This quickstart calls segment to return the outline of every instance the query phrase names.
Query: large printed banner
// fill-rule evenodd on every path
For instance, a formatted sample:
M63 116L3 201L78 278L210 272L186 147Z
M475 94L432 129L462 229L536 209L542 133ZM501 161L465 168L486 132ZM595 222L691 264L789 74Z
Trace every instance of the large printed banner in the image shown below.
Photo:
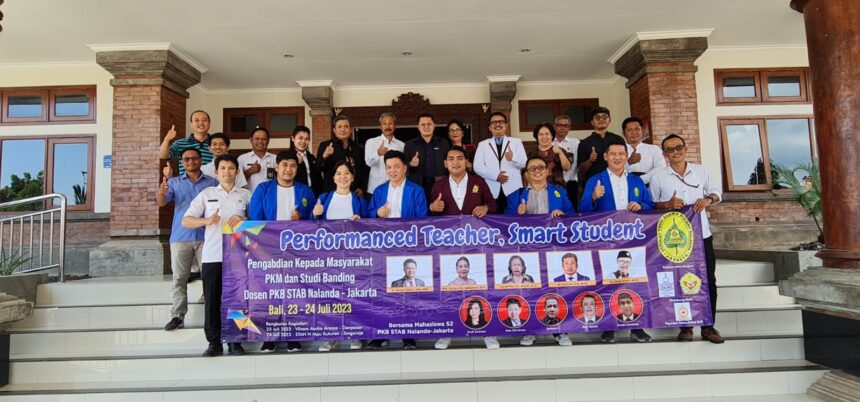
M461 337L466 336L508 336L664 327L712 325L699 214L688 208L678 212L636 214L624 211L563 218L487 216L483 220L468 216L435 217L407 220L368 219L356 221L243 222L233 233L224 235L222 333L227 342L259 341Z

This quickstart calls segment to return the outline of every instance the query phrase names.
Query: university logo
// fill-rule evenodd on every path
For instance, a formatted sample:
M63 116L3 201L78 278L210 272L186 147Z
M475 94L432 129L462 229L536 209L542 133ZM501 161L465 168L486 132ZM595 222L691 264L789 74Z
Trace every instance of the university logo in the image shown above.
M657 238L659 251L668 260L675 263L680 263L686 261L690 256L692 252L694 243L693 239L694 233L690 222L685 215L679 212L668 212L661 217L657 225Z
M702 282L701 278L700 278L691 272L689 272L681 277L680 282L680 286L683 294L688 295L695 295L700 293Z

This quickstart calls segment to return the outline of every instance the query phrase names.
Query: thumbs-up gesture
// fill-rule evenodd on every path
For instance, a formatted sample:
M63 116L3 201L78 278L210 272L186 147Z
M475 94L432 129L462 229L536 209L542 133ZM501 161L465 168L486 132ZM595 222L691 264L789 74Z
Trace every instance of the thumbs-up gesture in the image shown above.
M171 141L176 138L178 134L176 130L175 129L175 125L172 125L170 130L166 133L165 138L167 141Z
M589 157L589 160L593 162L597 160L597 153L595 147L592 147L592 150Z
M599 199L604 195L606 191L600 180L597 180L596 186L594 188L592 195L592 199L593 201L597 201Z
M297 152L297 161L298 165L303 165L304 163L304 153L302 152Z
M290 220L300 220L301 218L301 216L297 208L293 208L292 212L290 216Z
M323 214L324 210L323 205L319 199L318 199L316 204L312 212L312 214L316 217L320 216Z
M219 223L221 219L219 214L220 208L218 210L217 208L209 218L209 225L215 225Z
M518 206L517 211L518 215L522 215L526 214L527 208L527 204L526 199L521 199L521 203Z
M419 154L417 151L409 163L410 166L414 167L418 167L420 163Z
M377 149L377 154L380 156L384 156L387 151L388 153L389 148L385 146L385 140L381 140L383 141L380 141L380 145Z
M257 173L261 171L261 165L258 163L260 162L256 162L252 164L248 170L249 174L253 174Z
M390 209L389 202L386 202L384 205L377 210L377 216L381 218L388 218L390 214Z
M169 161L168 161L163 169L163 174L164 178L168 178L172 177L172 166Z
M169 189L166 176L164 176L160 184L159 189L159 193L163 195L167 193Z
M641 160L641 154L638 153L636 148L634 146L632 154L629 156L628 161L629 164L635 164L640 162Z
M497 181L502 184L504 184L509 180L509 176L507 175L505 171L500 171L499 175L497 177Z
M552 148L553 153L560 155L561 155L563 151L559 146L555 145L553 145Z
M668 207L672 209L681 209L684 205L684 204L683 200L677 197L677 191L675 191L672 195L668 202Z
M429 209L434 212L441 212L445 209L445 204L442 200L442 194L440 193L436 199L430 204Z
M505 159L512 162L513 154L512 150L508 150L504 155Z
M333 142L330 142L329 144L324 151L323 156L323 158L327 158L331 156L334 153L334 149Z

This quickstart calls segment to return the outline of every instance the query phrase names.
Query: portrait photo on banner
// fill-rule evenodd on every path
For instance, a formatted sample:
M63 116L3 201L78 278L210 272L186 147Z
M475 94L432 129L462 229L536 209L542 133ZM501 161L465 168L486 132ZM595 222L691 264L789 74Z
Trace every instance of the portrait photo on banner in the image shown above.
M578 251L562 251L546 252L546 263L550 287L585 286L592 286L597 284L594 266L592 258L592 252L588 250L582 250Z
M440 264L440 283L442 291L483 290L488 290L486 258L486 254L444 254L439 256Z
M645 307L642 299L638 293L630 289L619 289L610 297L610 309L612 314L618 322L628 324L636 323L642 315Z
M505 327L514 329L519 328L526 324L531 316L531 310L526 300L522 297L518 295L507 295L501 299L497 307L497 312L498 318Z
M598 251L603 281L604 284L612 284L635 283L648 282L648 276L646 266L646 246L621 249L610 249Z
M433 269L433 255L415 255L413 256L392 256L386 257L386 274L388 286L386 292L393 293L425 292L434 290Z
M563 297L554 293L548 293L539 298L535 306L535 317L540 323L548 327L555 327L565 320L568 315L569 308L567 303Z
M597 293L590 291L579 293L573 300L574 312L574 316L578 321L587 326L594 325L596 329L596 324L600 322L604 316L606 308L603 298Z
M459 314L461 323L467 328L471 330L480 330L484 328L492 321L493 313L492 309L488 301L482 297L478 296L472 296L465 299L461 305Z
M494 280L496 289L534 288L541 288L541 281L540 258L538 252L525 252L521 253L494 253L493 258Z

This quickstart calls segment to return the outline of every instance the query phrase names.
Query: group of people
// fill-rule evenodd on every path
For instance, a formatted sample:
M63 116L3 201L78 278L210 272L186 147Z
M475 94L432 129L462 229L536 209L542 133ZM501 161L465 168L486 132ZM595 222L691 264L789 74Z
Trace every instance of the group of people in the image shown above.
M522 140L509 136L507 115L494 111L488 119L491 137L475 145L464 143L465 124L455 120L448 124L448 139L435 136L434 116L422 113L416 121L420 136L405 143L395 138L396 115L384 112L379 119L380 135L360 146L353 138L349 117L340 115L332 121L332 138L322 143L315 156L309 148L310 130L304 126L294 128L290 149L276 154L268 153L269 133L264 127L255 128L250 134L252 150L235 158L228 153L231 139L221 133L209 134L209 115L203 110L191 114L192 135L177 140L174 127L167 133L159 151L161 158L179 160L179 175L174 177L168 163L155 199L160 207L174 202L174 216L170 240L173 287L171 318L164 330L182 329L188 308L186 291L195 261L201 266L205 304L204 330L210 346L203 355L212 356L224 353L220 338L221 260L221 224L234 226L243 220L269 220L405 218L439 215L471 215L480 218L488 214L546 214L555 217L581 212L621 210L679 209L690 204L702 217L712 313L716 306L715 256L705 209L720 200L721 191L702 166L687 162L685 138L670 133L659 146L643 143L643 122L634 116L623 120L624 138L609 131L610 111L600 106L592 112L593 133L582 141L569 136L572 119L564 115L556 117L553 124L541 123L532 131L538 147L527 153ZM724 341L713 327L702 327L701 337L717 344ZM634 330L630 337L642 343L651 339L643 330ZM692 328L682 328L678 340L692 341ZM228 344L228 354L244 353L240 344ZM562 345L572 344L567 334L558 334L555 338ZM368 341L367 348L383 348L385 340ZM602 342L614 342L614 332L608 331L601 336ZM499 348L497 339L485 338L487 348ZM301 350L299 342L287 342L287 351ZM442 339L435 346L444 350L451 341ZM277 345L266 342L261 350L274 351ZM331 350L333 343L324 341L319 351ZM415 340L405 339L404 348L415 348ZM534 336L527 336L521 344L533 344ZM362 342L352 341L350 348L363 348Z

